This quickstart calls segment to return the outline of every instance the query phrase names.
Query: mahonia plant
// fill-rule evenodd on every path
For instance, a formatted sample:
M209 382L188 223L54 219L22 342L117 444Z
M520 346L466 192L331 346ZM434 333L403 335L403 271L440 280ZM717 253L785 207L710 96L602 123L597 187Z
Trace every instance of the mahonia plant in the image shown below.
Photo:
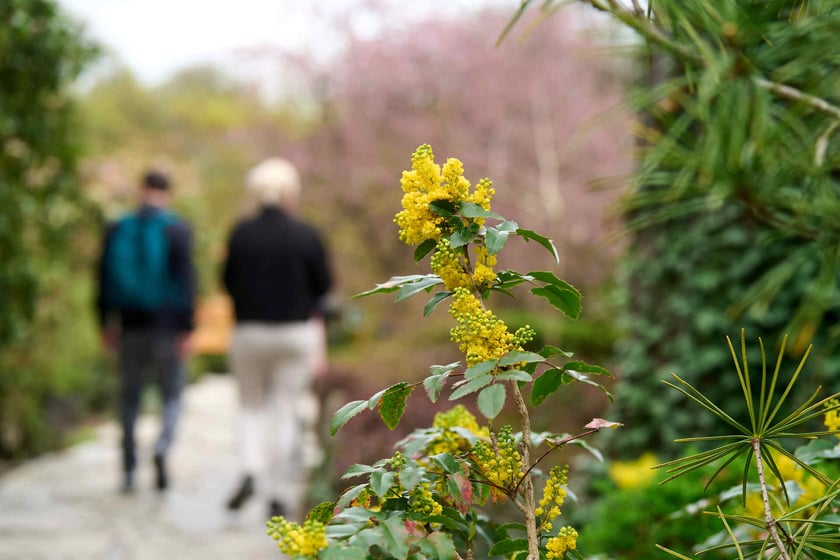
M423 382L399 382L366 399L350 402L336 412L329 427L332 435L358 413L375 409L390 430L398 425L409 397L421 384L431 402L437 402L446 391L450 401L475 398L481 421L462 403L437 414L431 427L417 430L397 444L394 456L369 465L353 465L343 476L363 480L347 489L335 502L320 504L301 526L276 516L269 523L269 531L284 553L297 558L346 559L468 559L480 554L523 560L582 558L576 549L577 530L558 522L567 492L568 466L553 466L545 476L539 465L551 454L605 427L616 428L620 424L596 418L575 435L531 432L530 411L572 381L592 384L611 396L593 377L611 375L603 368L573 359L571 353L549 345L536 352L525 350L537 333L529 325L513 331L487 304L493 293L512 295L513 288L524 285L572 320L581 312L581 293L549 271L520 272L497 269L498 255L512 235L542 245L557 260L557 252L551 240L491 211L494 192L491 180L482 178L472 189L459 160L451 157L442 166L436 163L431 146L423 144L411 156L411 169L402 172L402 209L394 218L400 240L413 247L416 262L429 258L431 274L395 277L356 297L395 292L397 302L422 293L432 294L423 311L426 317L446 300L454 323L449 336L463 355L463 361L433 366ZM522 515L521 523L495 524L486 511L509 504ZM520 424L496 426L493 422L510 402ZM546 478L541 496L535 490L535 477Z

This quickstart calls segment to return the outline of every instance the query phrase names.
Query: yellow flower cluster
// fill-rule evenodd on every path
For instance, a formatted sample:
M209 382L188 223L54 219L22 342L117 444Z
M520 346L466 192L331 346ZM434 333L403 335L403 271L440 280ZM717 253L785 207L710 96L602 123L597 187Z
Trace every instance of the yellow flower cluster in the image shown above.
M459 287L470 287L470 277L466 271L466 261L462 252L457 251L451 247L449 240L444 238L439 241L435 251L431 258L431 270L442 279L447 290L452 291Z
M432 426L439 429L440 433L428 446L428 455L434 455L446 452L455 455L469 451L471 447L469 441L453 429L460 428L468 431L479 437L489 438L489 432L487 427L480 427L474 415L462 405L458 404L446 412L440 412L436 414Z
M496 281L496 274L494 270L497 260L496 255L490 255L485 245L477 245L475 250L476 262L473 273L472 280L477 289L482 290L489 288Z
M475 266L471 277L468 271L468 264L464 252L452 248L449 240L444 238L439 241L431 258L431 270L444 281L444 285L447 290L452 291L459 287L474 287L479 290L485 290L492 286L496 279L494 268L497 262L497 255L490 255L486 247L480 244L475 245Z
M801 493L793 506L801 507L824 496L826 492L826 488L818 479L811 476L795 462L786 456L773 453L773 459L781 476L780 481L772 472L768 472L767 477L768 484L772 486L772 490L779 494L783 493L782 486L787 483L794 482L799 486ZM745 506L746 513L752 517L761 519L765 516L763 498L759 492L755 491L747 495ZM781 502L772 499L771 504L771 510L774 516L779 516L783 513L779 507Z
M468 199L468 195L470 184L468 180L462 176L464 171L462 162L456 158L448 158L443 167L442 174L443 182L447 187L447 194L451 197L447 200L458 201Z
M826 412L824 418L824 424L829 431L840 431L840 409L836 409ZM831 399L825 404L829 408L840 404L837 399ZM834 434L839 438L840 438L840 434Z
M428 239L439 239L442 233L441 226L445 220L432 212L429 206L431 202L438 200L450 200L451 198L441 184L441 175L439 166L434 163L434 156L431 148L427 143L418 147L412 155L412 170L403 172L401 182L403 193L402 204L403 210L396 215L394 221L400 229L399 238L407 244L414 245L419 244Z
M452 341L458 343L460 349L465 356L468 367L483 361L499 358L517 348L516 340L514 334L510 333L505 323L493 314L491 310L484 309L479 299L466 288L460 286L454 290L453 300L448 311L458 324L450 330L450 337Z
M547 552L546 559L562 559L567 551L576 549L576 541L579 533L572 527L567 526L560 529L557 536L548 539L546 546Z
M628 489L640 487L648 485L652 483L656 473L653 467L658 464L658 459L652 452L646 452L637 459L630 461L615 461L609 468L608 474L620 489Z
M517 450L511 426L506 424L499 432L496 437L495 450L483 441L478 441L473 447L473 457L480 470L490 483L499 488L511 489L517 483L522 476L522 469L523 465L520 454ZM495 495L499 494L495 487L492 491Z
M543 531L550 532L553 527L552 523L561 513L560 508L563 504L567 495L566 487L568 480L568 465L561 466L553 466L549 473L549 477L546 482L542 497L534 513L538 516L542 516L542 523L541 527Z
M409 498L409 511L413 513L418 513L427 516L436 516L441 514L442 510L442 506L434 498L430 488L431 486L429 482L423 482L415 487L410 493Z
M491 206L492 199L495 194L495 191L492 187L492 181L486 178L482 178L477 184L473 193L469 198L469 201L479 205L485 210L489 211Z
M306 520L302 526L297 523L289 522L282 517L273 517L267 524L268 528L267 533L276 541L282 553L297 558L317 558L320 551L327 547L326 532L324 523L310 519Z
M408 245L417 245L429 239L439 240L443 234L446 220L432 211L429 204L438 201L447 201L457 205L464 201L476 203L488 211L495 192L489 179L483 179L477 184L473 194L469 193L470 183L463 175L463 165L457 158L448 158L442 169L434 161L434 156L431 146L425 143L416 149L412 156L412 169L402 172L401 185L404 194L402 200L402 210L395 216L394 221L399 228L399 238ZM475 219L480 226L484 219Z

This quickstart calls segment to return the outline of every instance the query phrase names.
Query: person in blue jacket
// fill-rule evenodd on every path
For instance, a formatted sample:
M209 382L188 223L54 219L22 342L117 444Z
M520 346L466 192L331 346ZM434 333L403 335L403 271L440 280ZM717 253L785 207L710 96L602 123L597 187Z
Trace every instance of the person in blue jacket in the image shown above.
M185 378L184 359L189 351L189 336L194 327L193 319L196 284L192 252L191 228L180 218L168 210L171 198L170 183L166 175L158 171L150 171L143 175L139 207L108 227L100 260L97 302L103 342L107 349L118 353L120 380L119 408L122 431L122 489L128 493L135 488L137 461L135 430L144 384L148 376L154 377L162 397L162 418L160 434L155 444L153 459L156 489L164 490L168 487L167 456L175 436Z

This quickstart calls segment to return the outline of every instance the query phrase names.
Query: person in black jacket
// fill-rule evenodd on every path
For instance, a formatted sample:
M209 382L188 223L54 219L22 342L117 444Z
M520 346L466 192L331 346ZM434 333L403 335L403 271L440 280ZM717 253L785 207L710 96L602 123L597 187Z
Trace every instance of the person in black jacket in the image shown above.
M293 215L301 188L298 174L292 163L273 157L257 165L246 176L246 186L259 205L258 215L239 221L230 235L222 282L233 300L236 324L230 350L230 363L239 388L241 462L243 471L241 483L226 505L236 511L255 493L257 478L263 475L269 501L269 515L296 515L302 496L304 468L302 464L300 402L306 395L313 376L326 367L326 348L322 306L332 286L332 278L325 249L318 231Z
M105 236L100 262L97 301L103 344L108 350L117 352L120 372L120 417L123 435L122 442L123 491L131 492L135 485L136 454L135 425L140 408L143 385L147 374L153 373L162 397L162 427L153 452L157 488L164 491L169 485L166 467L166 457L174 439L185 379L184 359L189 350L189 337L192 330L196 284L192 253L191 231L187 224L167 210L170 203L170 183L165 174L151 170L143 176L140 207L109 227ZM151 229L156 224L160 226L160 240Z

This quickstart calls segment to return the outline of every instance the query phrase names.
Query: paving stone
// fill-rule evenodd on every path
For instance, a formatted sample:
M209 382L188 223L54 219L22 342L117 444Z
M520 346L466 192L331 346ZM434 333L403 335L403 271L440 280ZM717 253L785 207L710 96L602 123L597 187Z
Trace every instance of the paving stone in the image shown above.
M283 556L265 533L266 500L254 498L239 512L233 514L224 509L225 500L238 481L234 440L235 388L229 376L212 374L186 390L184 412L170 462L171 489L162 494L153 489L152 447L158 427L157 417L145 416L138 422L139 460L137 490L131 495L119 494L119 428L111 422L96 429L94 438L66 450L41 457L9 471L0 478L0 560L210 560L217 559L282 560Z

